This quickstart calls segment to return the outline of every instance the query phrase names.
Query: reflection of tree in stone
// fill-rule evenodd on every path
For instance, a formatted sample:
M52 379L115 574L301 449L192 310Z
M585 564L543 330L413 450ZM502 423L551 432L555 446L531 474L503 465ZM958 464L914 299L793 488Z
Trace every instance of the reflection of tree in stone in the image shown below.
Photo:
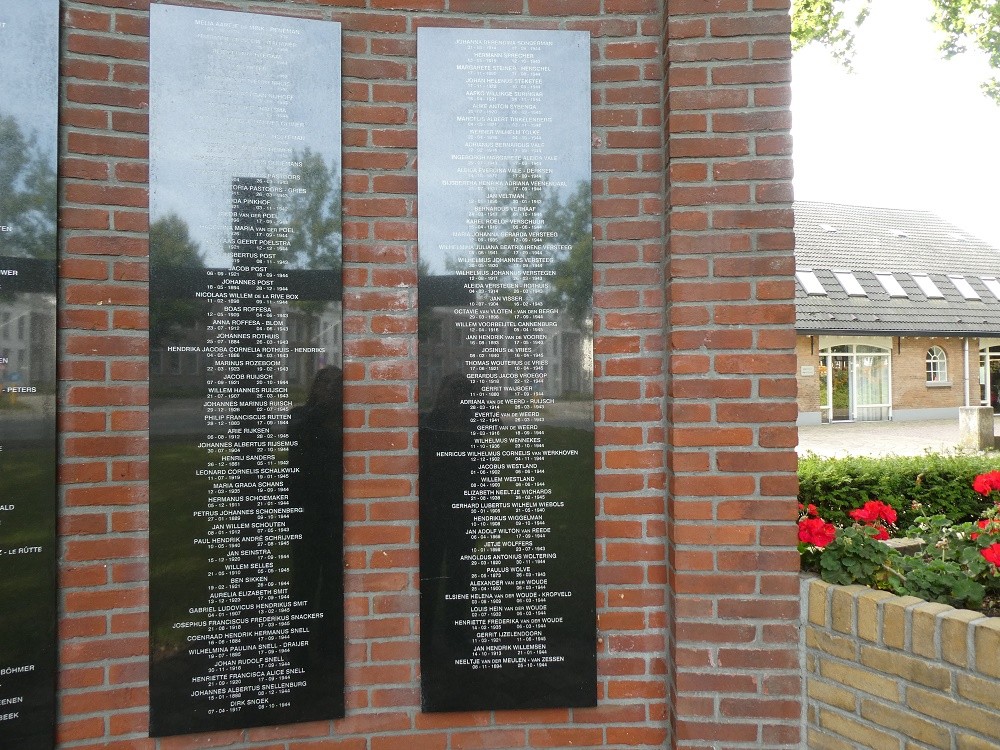
M282 207L282 221L290 228L287 266L294 268L321 269L338 269L341 264L341 194L337 165L333 161L328 167L321 155L306 148L303 152L292 155L296 165L292 172L293 180L290 184L291 189Z
M417 304L418 319L418 337L421 342L427 341L439 334L441 326L441 320L435 316L431 304ZM430 266L428 261L421 258L418 261L418 284L424 284L430 275Z
M150 273L152 278L159 279L168 284L180 282L179 278L170 278L180 272L204 268L204 259L198 245L191 239L187 225L177 214L170 214L153 222L149 229L150 252ZM160 348L171 334L181 329L192 327L203 320L205 303L190 298L182 289L150 295L150 338L152 348Z
M508 170L501 190L487 190L470 215L470 224L475 223L474 251L477 264L489 261L491 269L508 274L507 282L525 282L518 272L520 264L545 254L554 260L545 267L555 271L555 276L544 277L548 291L541 296L525 290L525 301L533 299L564 310L578 327L582 327L591 307L592 291L592 230L591 185L583 179L564 199L533 163L520 161ZM445 264L449 270L459 270L463 266L451 255Z
M547 301L551 305L563 308L579 329L584 326L584 319L590 315L593 283L593 252L591 185L586 181L581 181L563 205L554 194L546 204L544 222L546 228L556 233L555 241L559 248L554 265L556 273L552 284L553 288Z
M3 225L4 254L54 260L56 256L56 175L52 158L38 147L35 134L25 134L14 118L0 114L0 225Z
M502 187L498 190L486 190L484 197L477 202L469 215L469 225L474 227L474 251L478 263L489 261L496 271L506 271L514 275L520 262L537 256L547 239L542 226L542 207L546 197L548 182L534 163L519 160L515 165L508 167ZM445 266L450 270L459 270L463 265L450 255Z

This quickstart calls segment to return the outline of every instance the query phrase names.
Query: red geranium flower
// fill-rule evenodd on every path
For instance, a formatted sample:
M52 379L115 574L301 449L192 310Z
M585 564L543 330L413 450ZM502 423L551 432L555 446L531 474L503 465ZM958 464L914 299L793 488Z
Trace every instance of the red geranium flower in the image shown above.
M980 550L981 555L991 564L996 567L1000 567L1000 543L993 543L990 547Z
M1000 491L1000 470L995 470L978 475L973 482L973 490L984 496L988 496L991 491Z
M990 534L1000 533L1000 521L992 519L982 519L977 522L978 527L984 531ZM981 535L977 532L973 532L969 534L971 540L975 540Z
M880 521L890 525L894 524L897 519L896 511L889 505L877 500L872 500L865 503L863 507L852 511L848 514L851 518L866 525L878 525Z
M835 527L832 523L826 522L821 518L816 517L814 518L804 518L799 521L799 531L798 535L799 541L822 549L834 540L836 531Z

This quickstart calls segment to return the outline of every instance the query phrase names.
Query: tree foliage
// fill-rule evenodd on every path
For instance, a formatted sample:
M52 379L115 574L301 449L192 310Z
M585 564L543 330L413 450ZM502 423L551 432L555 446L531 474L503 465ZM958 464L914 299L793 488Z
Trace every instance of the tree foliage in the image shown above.
M158 348L179 329L190 328L200 321L204 314L204 303L178 295L171 287L179 281L171 276L183 271L204 268L204 257L198 245L190 236L188 225L177 214L170 214L151 223L149 231L151 277L162 281L168 287L150 298L150 331L151 347Z
M976 47L987 54L991 68L1000 71L1000 0L933 0L935 10L932 19L936 26L944 32L945 39L940 48L947 58L963 53L970 47ZM995 76L982 83L983 92L1000 105L1000 80Z
M592 195L590 182L585 180L579 182L574 192L569 195L565 203L561 203L555 195L551 196L545 210L544 225L556 233L556 239L561 249L556 255L554 266L553 291L548 301L551 305L563 307L578 327L583 328L585 319L590 315L592 299L593 273Z
M0 224L4 225L4 253L51 260L56 258L56 176L51 156L39 148L34 134L25 133L14 118L0 114Z
M929 21L943 34L940 49L947 59L971 49L977 49L985 53L993 70L1000 70L1000 0L932 0L934 11ZM827 47L836 58L849 67L853 56L856 30L867 17L873 0L792 0L792 38L794 48L798 49L810 43L817 42ZM994 76L980 85L988 97L1000 105L1000 80Z
M292 172L298 178L295 186L302 189L290 195L284 208L283 218L291 229L288 265L298 268L336 270L341 266L341 193L336 162L326 165L321 154L306 148L303 152L294 154L293 159L300 164Z
M846 10L851 0L793 0L791 34L794 48L798 49L810 43L817 42L827 47L836 59L849 67L853 58L855 41L855 30L867 17L871 0L866 0L861 8L849 18Z

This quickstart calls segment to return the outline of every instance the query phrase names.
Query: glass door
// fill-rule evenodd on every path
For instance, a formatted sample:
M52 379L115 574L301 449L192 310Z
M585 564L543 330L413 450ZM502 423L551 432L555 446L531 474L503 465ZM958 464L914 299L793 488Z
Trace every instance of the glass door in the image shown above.
M843 355L835 355L830 358L831 363L830 368L831 406L831 422L851 421L853 409L853 396L851 358Z
M854 373L855 373L856 393L855 419L862 421L883 421L889 419L891 405L889 394L889 354L873 347L858 345L856 351Z
M881 421L891 419L890 367L890 354L888 350L873 346L849 344L830 347L820 351L819 376L821 422Z

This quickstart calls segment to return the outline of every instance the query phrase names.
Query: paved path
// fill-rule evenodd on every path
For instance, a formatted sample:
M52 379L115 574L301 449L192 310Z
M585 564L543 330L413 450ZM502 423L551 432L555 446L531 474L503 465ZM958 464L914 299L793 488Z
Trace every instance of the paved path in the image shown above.
M799 427L799 455L809 451L824 456L868 455L877 456L893 454L898 455L923 455L926 451L937 452L949 452L957 450L959 439L959 423L956 419L908 421L840 423ZM1000 416L995 421L1000 428Z

